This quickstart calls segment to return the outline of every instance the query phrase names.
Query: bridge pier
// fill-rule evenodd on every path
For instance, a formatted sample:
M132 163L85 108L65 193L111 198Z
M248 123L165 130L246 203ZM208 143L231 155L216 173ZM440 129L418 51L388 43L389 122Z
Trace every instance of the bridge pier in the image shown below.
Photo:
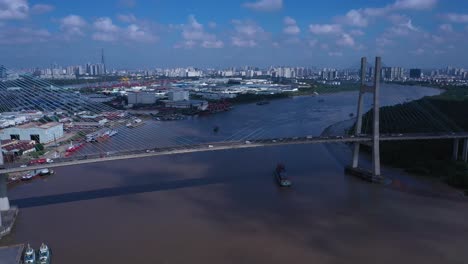
M465 138L463 141L462 158L462 159L464 162L468 162L468 138Z
M379 107L380 105L379 98L381 67L381 58L376 56L375 64L374 85L370 87L366 85L366 78L367 60L364 56L361 60L361 85L359 93L357 114L357 118L354 135L357 137L361 135L362 131L363 101L363 97L366 92L373 93L373 123L372 140L371 144L372 148L372 170L369 171L359 168L359 161L360 143L355 143L353 152L352 165L346 167L345 172L352 174L373 182L381 183L384 179L381 175L380 158L380 120Z
M10 209L10 205L9 200L7 196L7 175L5 174L1 174L0 172L0 229L3 225L2 224L2 212L11 210ZM3 153L1 147L0 148L0 169L3 169L4 162L3 157Z
M455 162L456 161L458 160L459 148L459 139L454 139L453 145L453 149L452 158Z

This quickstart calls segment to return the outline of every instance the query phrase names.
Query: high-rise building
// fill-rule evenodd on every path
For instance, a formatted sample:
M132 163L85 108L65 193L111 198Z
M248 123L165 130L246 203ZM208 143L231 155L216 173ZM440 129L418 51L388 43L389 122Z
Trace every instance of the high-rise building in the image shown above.
M415 79L420 79L422 77L422 73L421 69L410 69L410 74L409 72L410 78Z
M103 70L102 74L107 74L106 66L105 61L104 54L104 50L102 47L101 54L101 65L102 63Z
M399 67L386 67L382 68L382 75L385 80L398 80L403 79L403 68Z

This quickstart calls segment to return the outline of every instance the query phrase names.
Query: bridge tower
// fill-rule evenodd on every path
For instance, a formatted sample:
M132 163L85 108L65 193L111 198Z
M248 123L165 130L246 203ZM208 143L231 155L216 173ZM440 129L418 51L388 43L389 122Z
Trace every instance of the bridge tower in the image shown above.
M379 108L380 104L379 100L380 90L381 66L381 58L376 56L375 63L373 86L367 86L366 81L367 58L363 57L361 60L361 82L358 100L357 117L354 134L356 137L361 136L362 132L363 106L364 93L373 93L373 126L371 143L372 149L372 169L370 172L359 168L359 161L360 143L358 142L354 143L354 148L352 160L352 165L347 167L346 171L350 173L364 178L367 180L374 182L382 182L383 178L381 175L380 160L380 121L380 117Z

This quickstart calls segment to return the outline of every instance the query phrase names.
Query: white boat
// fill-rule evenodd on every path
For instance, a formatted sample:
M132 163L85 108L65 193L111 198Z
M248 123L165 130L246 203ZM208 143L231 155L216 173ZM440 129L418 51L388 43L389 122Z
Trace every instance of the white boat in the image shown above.
M119 132L116 130L110 130L109 132L108 130L108 135L111 137L117 134Z
M38 252L38 264L49 264L51 261L51 253L49 247L45 244L43 242Z
M36 264L36 255L34 249L31 248L29 244L28 244L24 252L23 257L23 263L26 264Z

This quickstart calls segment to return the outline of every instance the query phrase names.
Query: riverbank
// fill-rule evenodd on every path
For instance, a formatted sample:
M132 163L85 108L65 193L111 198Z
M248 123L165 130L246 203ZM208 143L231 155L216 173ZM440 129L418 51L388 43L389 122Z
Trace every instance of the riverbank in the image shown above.
M383 176L387 178L385 187L402 192L414 194L421 196L445 199L456 201L468 202L468 200L461 191L448 185L445 183L432 177L425 177L406 169L396 166L388 162L384 156L382 156L381 161L384 166L383 169ZM321 136L341 136L352 133L352 129L356 121L356 118L341 121L329 126L322 132ZM370 150L369 146L361 145L361 165L363 161L365 166L370 166L371 162ZM381 145L381 156L383 152L388 150L382 147L386 142L382 142ZM353 144L342 144L352 149L353 149ZM407 144L411 142L403 142L403 144ZM348 162L352 162L350 158Z

